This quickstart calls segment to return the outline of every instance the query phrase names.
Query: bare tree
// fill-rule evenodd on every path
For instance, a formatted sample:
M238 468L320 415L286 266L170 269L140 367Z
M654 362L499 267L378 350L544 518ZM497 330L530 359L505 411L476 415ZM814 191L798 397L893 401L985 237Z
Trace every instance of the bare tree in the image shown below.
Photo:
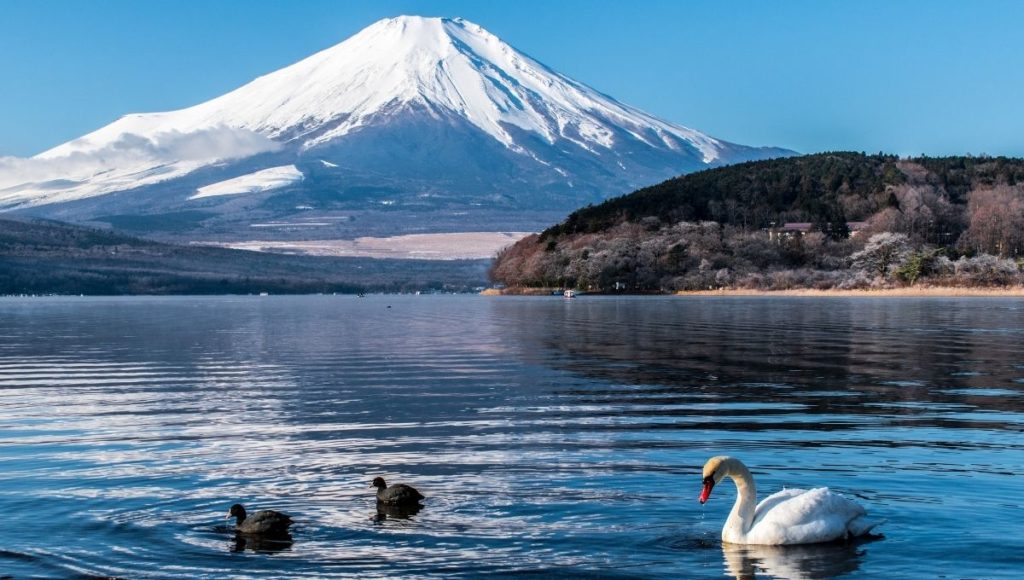
M968 195L968 227L961 238L962 245L975 251L997 255L1001 257L1024 255L1024 191L1018 186L999 185L995 187L971 190Z
M879 277L885 278L891 267L898 265L910 252L909 238L903 234L885 232L872 235L862 250L851 255L851 260L854 267L874 274Z

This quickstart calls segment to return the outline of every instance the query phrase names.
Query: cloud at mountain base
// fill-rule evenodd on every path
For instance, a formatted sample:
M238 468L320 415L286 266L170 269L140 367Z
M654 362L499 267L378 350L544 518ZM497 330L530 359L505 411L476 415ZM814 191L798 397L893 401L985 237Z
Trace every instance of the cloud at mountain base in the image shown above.
M168 131L154 134L150 137L124 133L111 142L90 148L88 143L82 143L82 149L66 155L51 157L0 157L0 190L25 184L62 180L78 181L90 178L104 172L136 168L145 169L173 163L202 161L209 162L222 159L236 159L279 150L280 144L253 131L221 125L191 132Z

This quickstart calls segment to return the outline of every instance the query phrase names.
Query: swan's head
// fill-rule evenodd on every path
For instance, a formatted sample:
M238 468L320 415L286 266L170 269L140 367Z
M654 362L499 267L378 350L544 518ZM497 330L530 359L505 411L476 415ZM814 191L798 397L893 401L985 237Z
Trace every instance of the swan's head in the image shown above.
M385 481L382 477L375 477L371 484L371 487L375 487L381 490L386 489L387 485Z
M703 488L699 498L700 503L704 504L708 499L714 486L724 477L729 474L732 465L736 460L728 456L716 456L708 460L703 467Z

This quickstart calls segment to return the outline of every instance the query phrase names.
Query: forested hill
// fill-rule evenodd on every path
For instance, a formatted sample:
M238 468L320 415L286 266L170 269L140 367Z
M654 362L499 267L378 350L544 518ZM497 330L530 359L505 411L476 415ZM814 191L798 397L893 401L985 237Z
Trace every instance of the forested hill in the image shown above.
M23 294L78 294L101 295L134 294L216 294L283 293L354 293L363 291L470 290L484 282L486 266L483 261L376 260L365 258L336 258L284 255L207 247L170 245L132 237L109 231L86 228L52 221L0 219L0 295Z
M966 204L966 194L974 187L1024 182L1024 159L973 157L917 158L901 161L897 156L836 152L743 163L684 175L572 213L566 221L542 233L544 239L570 233L598 232L625 221L635 221L652 216L664 222L693 221L712 221L744 227L761 228L786 222L863 221L885 208L898 206L898 201L891 194L892 187L910 183L940 188L952 204Z
M763 278L782 271L811 270L821 273L848 270L853 264L852 257L872 235L885 232L906 236L908 252L928 249L949 259L988 253L1003 258L1020 256L1024 242L1024 159L997 157L898 158L892 155L834 152L745 163L688 174L572 213L565 221L502 252L492 268L492 279L513 286L575 286L597 290L626 287L637 292L738 285L779 286ZM809 231L798 235L782 226L799 222L809 225ZM860 232L848 240L851 225Z

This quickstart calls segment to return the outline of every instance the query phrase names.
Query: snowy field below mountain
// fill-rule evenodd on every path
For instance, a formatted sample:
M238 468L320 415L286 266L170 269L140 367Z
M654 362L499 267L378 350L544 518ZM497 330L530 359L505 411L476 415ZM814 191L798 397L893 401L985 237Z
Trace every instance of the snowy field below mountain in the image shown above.
M292 253L317 256L348 257L359 257L391 259L464 260L493 258L497 252L527 236L530 232L459 232L435 234L414 234L386 237L361 237L350 240L343 239L304 241L253 241L218 243L195 242L197 244L246 250L279 253Z
M248 193L256 193L273 190L302 180L304 175L293 165L269 168L198 188L196 193L188 199L196 199L215 196L234 195Z

